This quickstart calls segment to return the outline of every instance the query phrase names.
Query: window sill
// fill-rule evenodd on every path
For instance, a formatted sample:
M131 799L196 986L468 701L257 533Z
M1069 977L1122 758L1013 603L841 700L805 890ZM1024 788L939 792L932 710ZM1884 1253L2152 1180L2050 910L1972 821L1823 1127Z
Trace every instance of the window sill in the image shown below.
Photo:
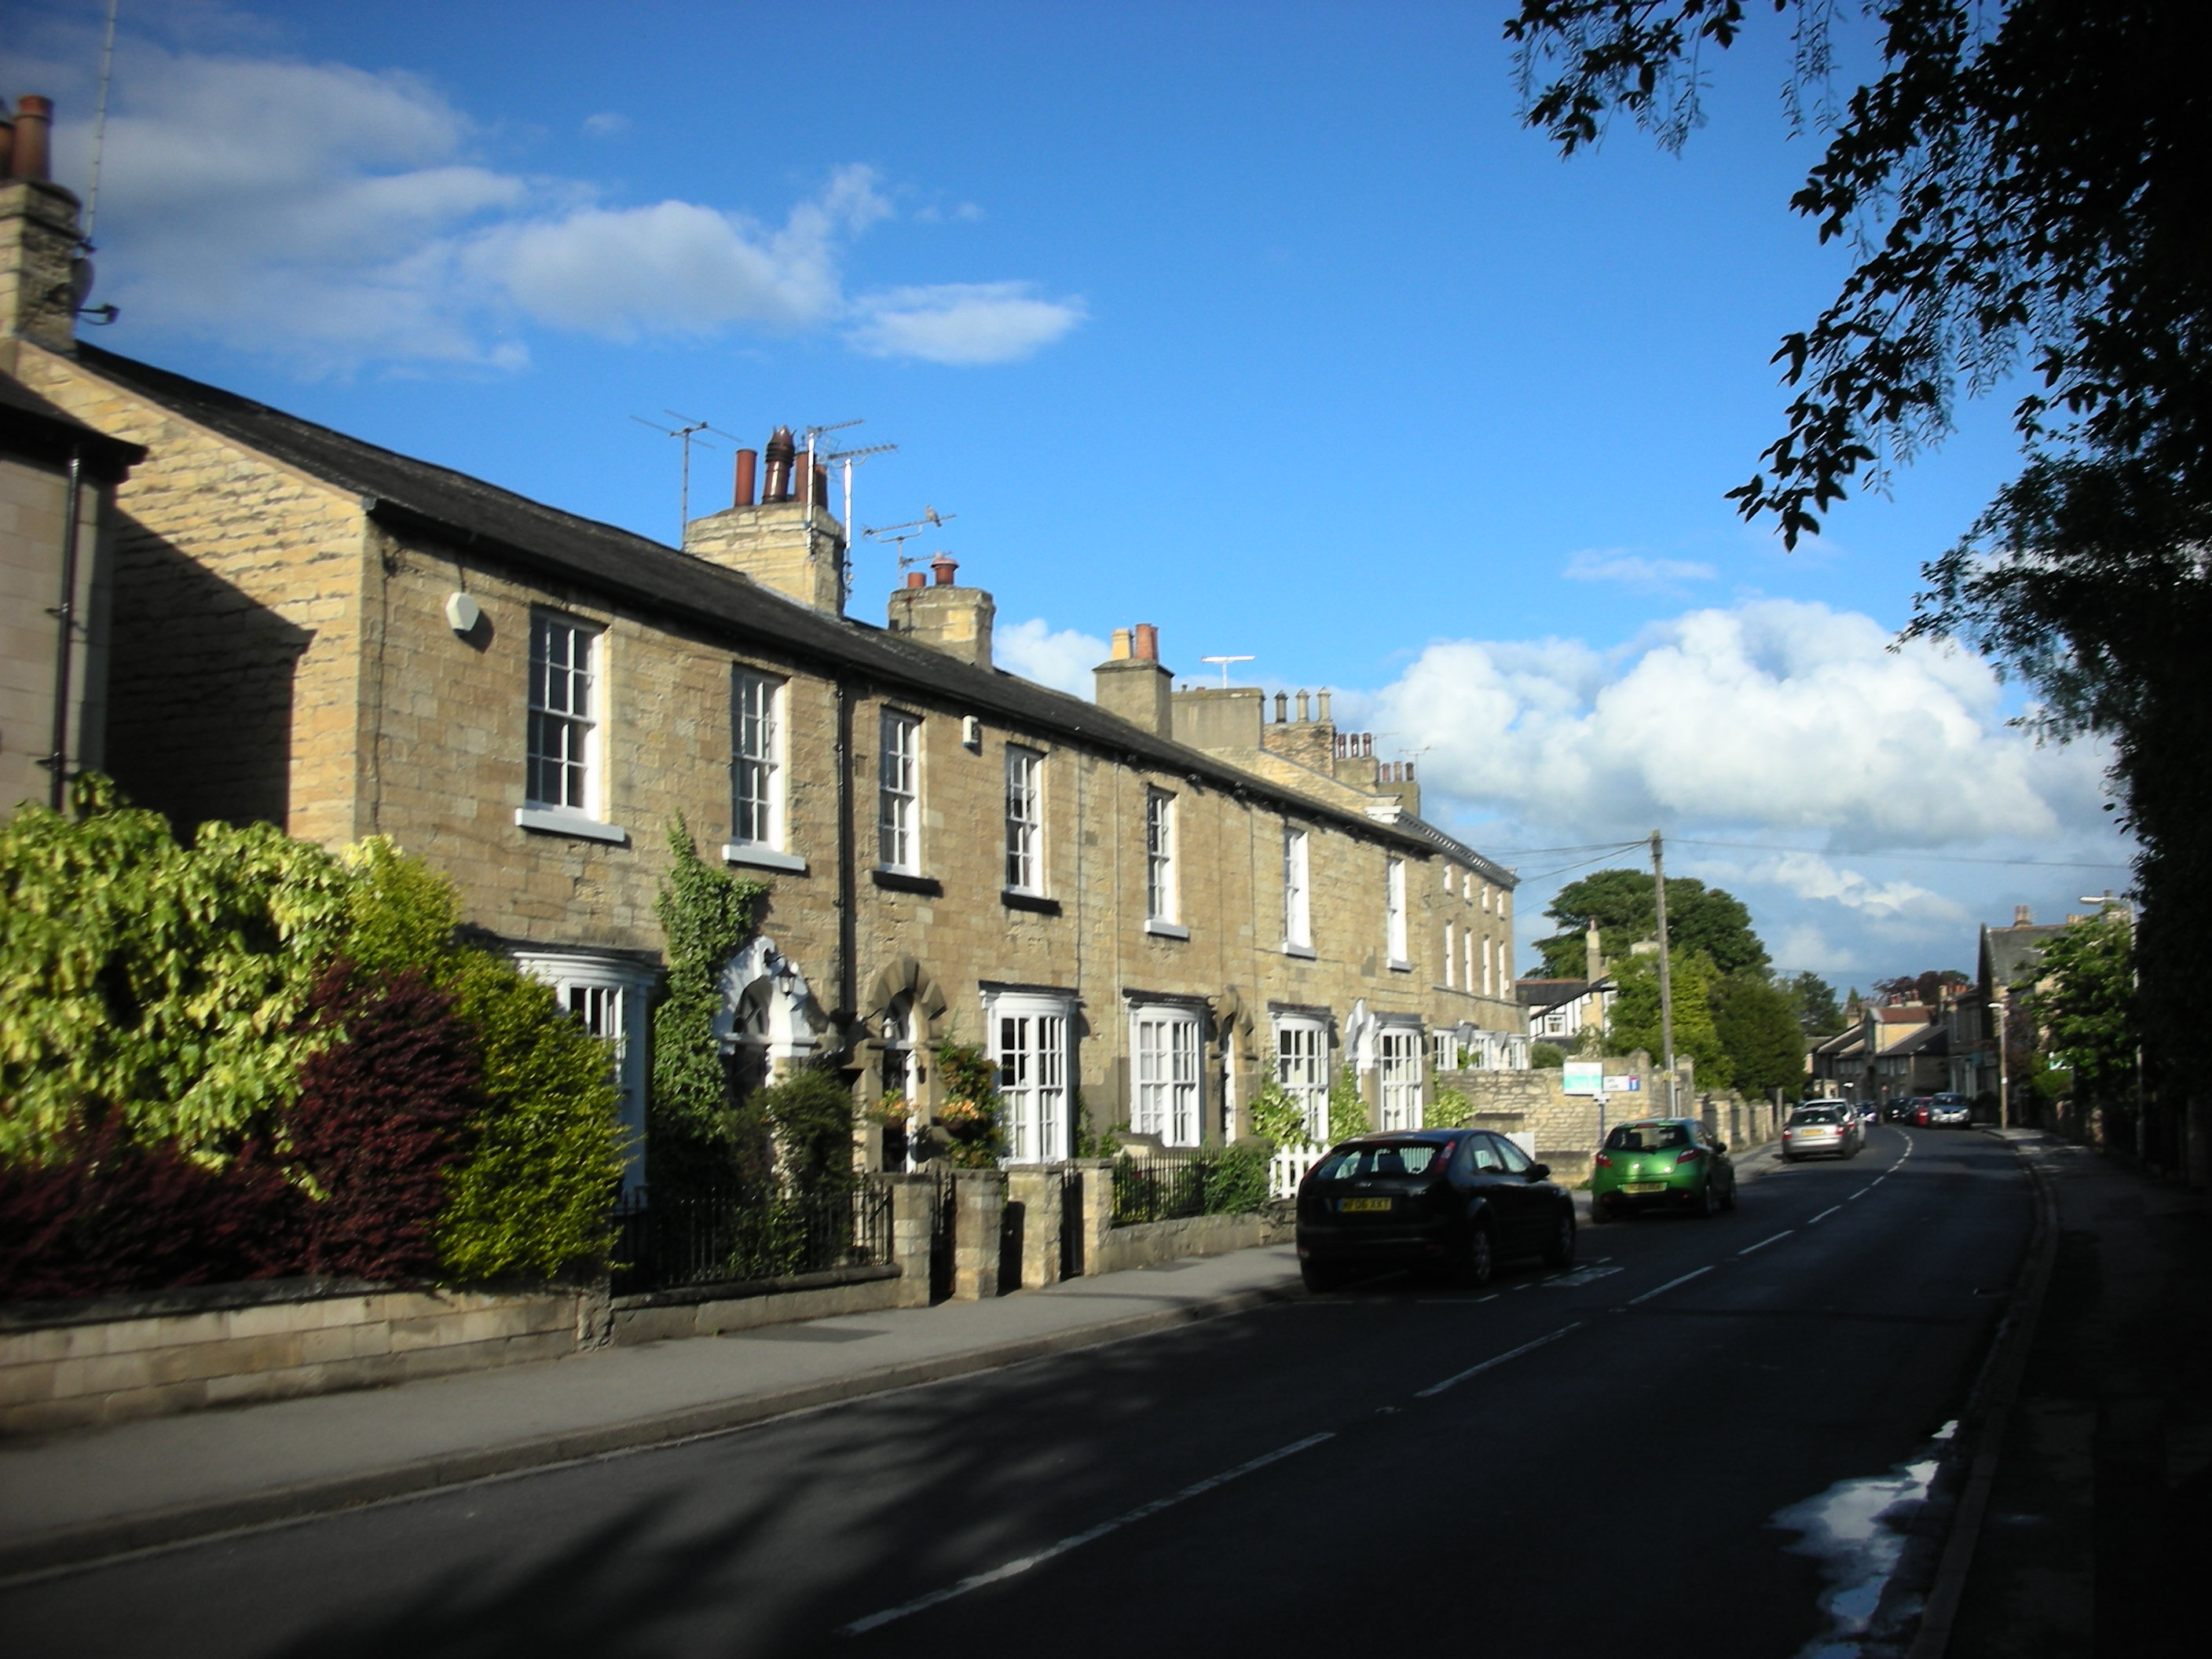
M1413 965L1411 962L1391 958L1386 964L1389 970L1395 973L1411 974L1413 970Z
M808 862L800 857L758 845L732 842L725 844L721 849L723 860L728 863L803 874L808 873Z
M1004 908L1049 915L1058 915L1063 913L1060 901L1041 894L1014 889L1004 889L1001 893L1001 902Z
M1191 935L1188 927L1165 921L1148 918L1145 924L1145 931L1148 935L1179 940L1188 940Z
M1317 951L1313 946L1285 941L1280 947L1283 955L1308 961L1317 960Z
M871 871L871 879L876 886L889 890L934 897L942 896L943 889L939 880L916 873L885 868L879 866Z
M627 846L629 841L629 832L623 827L587 817L572 811L527 806L516 809L514 823L526 830Z

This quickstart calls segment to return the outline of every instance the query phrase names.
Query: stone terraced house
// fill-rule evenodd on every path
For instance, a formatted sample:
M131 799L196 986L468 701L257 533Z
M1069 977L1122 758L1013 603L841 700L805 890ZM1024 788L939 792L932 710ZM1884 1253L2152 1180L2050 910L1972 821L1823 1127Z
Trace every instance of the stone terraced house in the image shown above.
M982 1042L1000 1062L1015 1160L1067 1157L1082 1117L1176 1146L1239 1134L1254 1091L1277 1076L1321 1114L1329 1077L1349 1064L1379 1125L1419 1124L1428 1065L1526 1066L1527 1039L1510 966L1513 874L1422 820L1410 767L1376 762L1370 737L1335 730L1327 703L1238 688L1175 689L1149 625L1119 630L1087 702L994 666L991 599L944 559L890 594L882 625L846 616L845 533L779 431L754 495L754 453L740 452L733 506L690 523L681 550L568 514L76 340L75 198L53 184L0 182L0 376L83 426L144 453L115 490L105 757L126 792L177 821L265 819L330 846L385 834L453 879L465 911L617 1048L628 1112L642 1115L650 1002L662 964L654 902L679 815L708 854L773 882L760 937L726 969L724 1042L741 1076L820 1056L842 1063L864 1103L901 1093L925 1111L939 1104L932 1043Z

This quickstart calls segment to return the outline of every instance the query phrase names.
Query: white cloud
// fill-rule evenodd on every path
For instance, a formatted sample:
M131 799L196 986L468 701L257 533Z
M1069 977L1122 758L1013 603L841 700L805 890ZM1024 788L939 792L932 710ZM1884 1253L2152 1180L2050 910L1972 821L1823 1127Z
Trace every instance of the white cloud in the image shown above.
M1048 301L1038 296L1032 284L1016 282L900 288L862 297L854 307L864 320L846 336L853 345L869 355L913 357L944 364L962 366L1008 362L1025 357L1060 338L1086 315L1080 300Z
M774 223L719 206L674 200L640 206L608 202L586 181L526 174L484 163L482 134L466 113L418 77L337 65L169 52L139 40L121 43L99 203L103 299L120 303L131 326L197 335L325 373L370 362L520 365L530 325L609 337L708 337L737 329L777 333L848 325L858 349L953 364L993 363L1026 355L1066 331L1081 308L1036 298L1019 283L891 289L854 302L843 292L842 265L851 242L892 211L870 169L846 166ZM81 185L89 164L88 100L76 95L57 136L58 175ZM609 111L584 122L593 137L619 132L628 118Z
M632 123L628 116L617 112L599 112L588 116L582 124L582 131L586 136L594 137L611 137L618 136L629 131Z
M1683 583L1713 580L1718 574L1714 567L1704 562L1651 558L1616 549L1589 549L1571 554L1561 574L1567 579L1584 582L1607 581L1644 589L1679 588Z
M1972 963L1973 922L2006 918L2016 901L2049 908L2058 888L2087 878L2068 869L1943 862L1958 855L1996 860L2126 858L2100 809L2106 751L2095 744L2043 747L2008 723L2002 690L1985 662L1942 646L1889 649L1891 635L1869 617L1814 605L1764 599L1678 615L1608 654L1572 641L1431 642L1395 683L1373 694L1340 696L1340 705L1421 758L1427 816L1466 830L1474 844L1508 849L1631 842L1660 824L1669 836L1669 868L1723 885L1746 900L1779 962L1827 972L1895 972ZM1533 878L1520 903L1523 942L1552 931L1540 914L1577 858L1519 859ZM1699 838L1773 848L1753 853L1700 847ZM1641 851L1627 848L1597 864L1639 865Z
M1087 700L1093 691L1093 669L1109 654L1106 641L1071 629L1053 632L1044 619L1034 618L994 632L994 654L998 665L1018 675Z

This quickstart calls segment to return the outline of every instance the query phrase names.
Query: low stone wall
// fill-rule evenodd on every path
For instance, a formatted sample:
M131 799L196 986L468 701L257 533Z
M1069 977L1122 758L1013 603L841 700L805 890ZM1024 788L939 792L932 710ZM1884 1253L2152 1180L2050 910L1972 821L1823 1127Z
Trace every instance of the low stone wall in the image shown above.
M1605 1077L1632 1081L1635 1085L1596 1096L1567 1095L1561 1070L1548 1067L1521 1071L1468 1071L1441 1074L1439 1083L1462 1092L1474 1106L1474 1124L1481 1127L1534 1138L1535 1158L1553 1165L1559 1176L1572 1181L1588 1174L1588 1164L1608 1127L1626 1120L1666 1114L1668 1109L1665 1073L1640 1054L1603 1060ZM1697 1091L1686 1061L1678 1097L1680 1115L1698 1117L1734 1151L1747 1151L1777 1138L1782 1113L1767 1101L1745 1098L1730 1091Z
M887 1310L907 1304L899 1266L847 1267L775 1279L706 1285L617 1297L612 1304L611 1340L617 1346L724 1334L779 1323Z
M1290 1231L1264 1214L1202 1216L1111 1227L1097 1245L1089 1272L1098 1273L1122 1271L1185 1258L1214 1255L1285 1240Z
M318 1280L267 1281L62 1304L25 1304L0 1309L0 1433L32 1432L379 1384L565 1355L599 1334L605 1316L605 1299L573 1288L515 1293L416 1290Z

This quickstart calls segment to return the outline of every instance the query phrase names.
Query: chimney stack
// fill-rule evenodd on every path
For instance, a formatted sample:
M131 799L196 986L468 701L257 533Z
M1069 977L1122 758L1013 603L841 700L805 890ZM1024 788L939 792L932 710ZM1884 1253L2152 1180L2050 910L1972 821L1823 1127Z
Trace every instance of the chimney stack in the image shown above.
M19 99L11 125L0 125L7 143L4 171L0 173L0 339L26 339L52 351L67 354L74 345L76 316L90 275L79 228L77 198L50 179L52 100L28 94Z
M2032 907L2024 904L2015 906L2014 927L2025 927L2032 925Z
M888 611L888 629L984 669L993 667L993 633L995 609L992 596L984 590L955 585L953 579L958 565L948 554L940 551L930 562L936 581L932 586L920 570L907 572L905 585L891 592Z
M1110 659L1094 671L1095 701L1104 708L1142 729L1164 738L1174 735L1173 675L1158 661L1158 632L1156 623L1138 623L1133 629L1115 629Z
M683 548L687 553L744 574L818 611L840 616L845 608L845 537L834 518L811 514L793 500L799 458L791 428L779 426L766 444L764 455L748 447L735 453L732 506L685 526Z

